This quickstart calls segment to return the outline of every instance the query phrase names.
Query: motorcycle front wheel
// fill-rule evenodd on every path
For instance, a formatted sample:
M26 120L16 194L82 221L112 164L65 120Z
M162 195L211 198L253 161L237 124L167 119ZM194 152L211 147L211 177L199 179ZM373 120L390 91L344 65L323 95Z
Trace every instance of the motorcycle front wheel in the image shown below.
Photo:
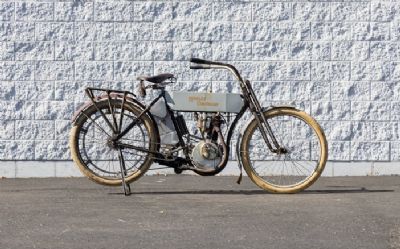
M292 108L280 107L282 108L274 108L263 113L264 116L271 128L272 132L283 151L277 152L273 152L269 149L260 132L260 127L255 119L249 124L244 133L240 145L240 155L244 169L251 180L261 188L273 193L295 193L305 189L315 182L321 174L326 164L328 147L325 135L318 123L310 116L305 112Z

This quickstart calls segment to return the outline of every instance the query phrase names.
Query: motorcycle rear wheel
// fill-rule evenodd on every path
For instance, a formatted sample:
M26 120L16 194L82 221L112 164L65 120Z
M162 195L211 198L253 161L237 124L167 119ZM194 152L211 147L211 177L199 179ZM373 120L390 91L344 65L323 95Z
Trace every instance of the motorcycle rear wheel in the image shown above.
M93 104L81 112L70 132L69 144L73 161L78 167L81 172L91 180L99 184L115 186L122 184L122 177L120 165L120 160L124 160L126 169L125 182L130 183L140 178L149 168L153 161L153 156L149 153L126 148L121 149L121 155L118 148L110 145L110 137L117 134L107 123L99 110L103 112L112 125L119 127L121 115L122 117L121 126L119 132L123 131L130 123L137 119L138 115L142 112L141 108L125 101L122 109L122 100L116 99L109 100L107 98L96 103L97 107ZM139 119L137 125L119 140L152 151L157 151L157 135L152 119L146 115L142 115ZM116 122L113 122L114 115Z

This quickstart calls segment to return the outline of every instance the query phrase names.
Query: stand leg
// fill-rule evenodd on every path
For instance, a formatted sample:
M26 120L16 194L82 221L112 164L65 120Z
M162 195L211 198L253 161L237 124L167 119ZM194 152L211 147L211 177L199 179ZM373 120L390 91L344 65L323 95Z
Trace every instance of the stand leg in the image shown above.
M129 184L125 182L126 172L125 163L121 148L120 150L119 148L119 155L118 155L120 163L121 175L123 188L125 196L127 196L131 195L131 189Z

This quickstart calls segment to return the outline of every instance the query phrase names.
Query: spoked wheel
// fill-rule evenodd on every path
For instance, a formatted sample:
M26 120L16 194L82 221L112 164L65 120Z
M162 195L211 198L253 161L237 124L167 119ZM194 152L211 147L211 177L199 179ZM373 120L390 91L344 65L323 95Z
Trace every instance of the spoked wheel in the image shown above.
M312 183L318 179L325 166L327 158L327 144L325 136L321 128L313 118L304 112L291 108L275 108L263 113L272 130L282 150L278 152L271 152L268 148L261 134L256 120L251 122L244 133L240 146L240 154L245 171L252 181L260 187L270 192L279 193L295 193L309 187Z
M157 151L157 133L150 118L146 115L142 115L140 119L136 119L141 112L141 108L126 102L122 109L122 100L113 99L109 101L106 99L97 103L97 107L93 105L89 107L81 113L71 131L70 138L70 147L73 160L83 174L92 180L100 184L109 185L122 185L121 164L122 162L126 170L125 179L127 184L134 181L144 174L149 168L152 162L153 155L149 153L132 149L119 147L111 138L122 131L133 122L138 123L125 135L117 142L128 144L151 151Z

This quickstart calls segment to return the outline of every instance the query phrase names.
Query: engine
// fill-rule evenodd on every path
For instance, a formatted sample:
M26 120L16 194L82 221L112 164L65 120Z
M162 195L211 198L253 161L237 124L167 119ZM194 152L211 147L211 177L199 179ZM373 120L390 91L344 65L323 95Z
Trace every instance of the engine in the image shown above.
M198 128L202 136L203 140L197 143L192 150L191 154L192 160L195 166L201 170L207 171L211 171L216 169L222 161L224 153L226 153L226 147L224 143L221 131L221 125L223 121L219 113L195 113L195 120Z

